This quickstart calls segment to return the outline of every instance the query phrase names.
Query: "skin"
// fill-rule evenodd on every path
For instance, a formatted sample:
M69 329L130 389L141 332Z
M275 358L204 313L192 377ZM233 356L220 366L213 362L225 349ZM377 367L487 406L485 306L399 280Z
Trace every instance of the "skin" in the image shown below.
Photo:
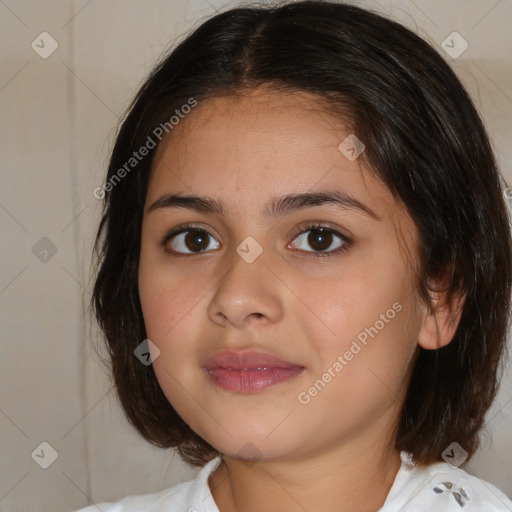
M453 307L434 297L438 315L431 314L415 292L413 271L417 264L417 232L413 221L360 158L350 162L337 147L351 133L347 127L319 107L315 97L305 93L283 93L260 87L244 97L221 97L200 102L160 145L150 179L143 222L139 274L139 292L148 338L160 349L159 356L153 351L155 374L168 400L190 427L223 454L223 463L209 478L210 489L220 512L298 511L323 509L328 512L376 511L383 505L400 465L393 429L408 385L408 368L418 345L433 350L451 342L457 323L448 321ZM228 392L213 384L202 365L211 354L223 349L262 349L306 368L302 375L252 394ZM333 189L351 194L381 217L380 221L355 209L319 205L268 220L260 212L273 196ZM366 328L371 326L397 302L403 307L307 405L298 402L298 394L308 390ZM224 203L225 216L180 208L161 208L148 212L149 205L170 192L212 197ZM353 243L343 253L318 257L322 250L308 242L307 225L309 221L324 224L351 238ZM162 247L159 242L169 230L189 221L210 232L200 254L179 235ZM264 250L251 264L240 257L235 249L250 235ZM325 254L344 242L334 234ZM251 445L254 461L246 460Z

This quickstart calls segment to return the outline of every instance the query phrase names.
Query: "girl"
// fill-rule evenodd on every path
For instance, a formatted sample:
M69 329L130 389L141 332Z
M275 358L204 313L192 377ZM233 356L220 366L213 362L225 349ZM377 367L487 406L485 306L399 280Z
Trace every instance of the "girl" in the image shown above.
M429 44L403 26L362 8L326 1L302 1L280 5L236 8L212 17L180 44L152 73L138 93L117 136L104 186L95 192L104 198L105 209L96 240L99 266L92 303L107 340L118 397L130 422L148 442L163 448L175 448L186 462L201 467L196 479L150 495L129 496L115 504L92 505L82 511L295 512L512 511L512 502L498 488L465 472L461 467L477 450L484 417L498 389L506 343L512 273L509 223L495 160L486 131L472 101L448 64Z

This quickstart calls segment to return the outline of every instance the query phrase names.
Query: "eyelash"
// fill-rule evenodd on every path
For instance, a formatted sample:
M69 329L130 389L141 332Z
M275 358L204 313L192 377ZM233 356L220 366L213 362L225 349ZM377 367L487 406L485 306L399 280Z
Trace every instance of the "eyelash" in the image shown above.
M336 249L327 252L309 251L301 251L314 255L314 257L329 257L338 255L346 251L352 246L353 242L352 240L338 231L326 225L311 223L301 228L301 230L295 235L294 240L300 235L311 230L317 230L334 234L344 243ZM192 224L183 224L171 230L161 239L160 244L164 248L173 237L188 231L199 231L205 233L209 236L213 237L209 231L202 227ZM194 253L182 253L172 250L165 249L173 256L190 256L202 254L209 251L202 251Z

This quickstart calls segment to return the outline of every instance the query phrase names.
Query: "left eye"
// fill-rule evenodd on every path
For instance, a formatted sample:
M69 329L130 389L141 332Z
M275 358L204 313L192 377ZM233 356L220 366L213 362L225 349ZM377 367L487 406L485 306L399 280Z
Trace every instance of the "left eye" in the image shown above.
M312 251L305 249L298 248L307 252L328 252L331 253L336 252L344 245L348 244L349 240L344 236L332 229L319 226L312 226L298 236L295 240L299 240L298 244L306 242L314 249ZM335 238L339 240L337 244L329 250L326 250L332 245Z

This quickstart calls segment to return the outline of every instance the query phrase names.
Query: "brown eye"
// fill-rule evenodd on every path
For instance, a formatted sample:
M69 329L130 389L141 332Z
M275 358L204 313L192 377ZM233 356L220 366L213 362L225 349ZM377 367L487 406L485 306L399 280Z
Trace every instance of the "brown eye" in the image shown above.
M170 245L173 252L187 254L191 254L203 252L209 249L217 249L220 244L218 242L216 246L210 247L210 238L214 239L211 234L204 229L192 228L183 228L177 232L173 232L166 236L163 242L164 245Z
M294 247L306 252L316 253L321 256L325 255L325 256L341 252L346 249L351 245L351 241L346 237L337 231L325 226L320 226L314 225L309 227L298 236L293 243ZM305 246L308 245L313 249L311 250L300 247L301 245Z
M333 234L329 232L321 230L310 230L310 234L307 238L307 241L314 250L320 251L324 251L329 248L332 243Z

